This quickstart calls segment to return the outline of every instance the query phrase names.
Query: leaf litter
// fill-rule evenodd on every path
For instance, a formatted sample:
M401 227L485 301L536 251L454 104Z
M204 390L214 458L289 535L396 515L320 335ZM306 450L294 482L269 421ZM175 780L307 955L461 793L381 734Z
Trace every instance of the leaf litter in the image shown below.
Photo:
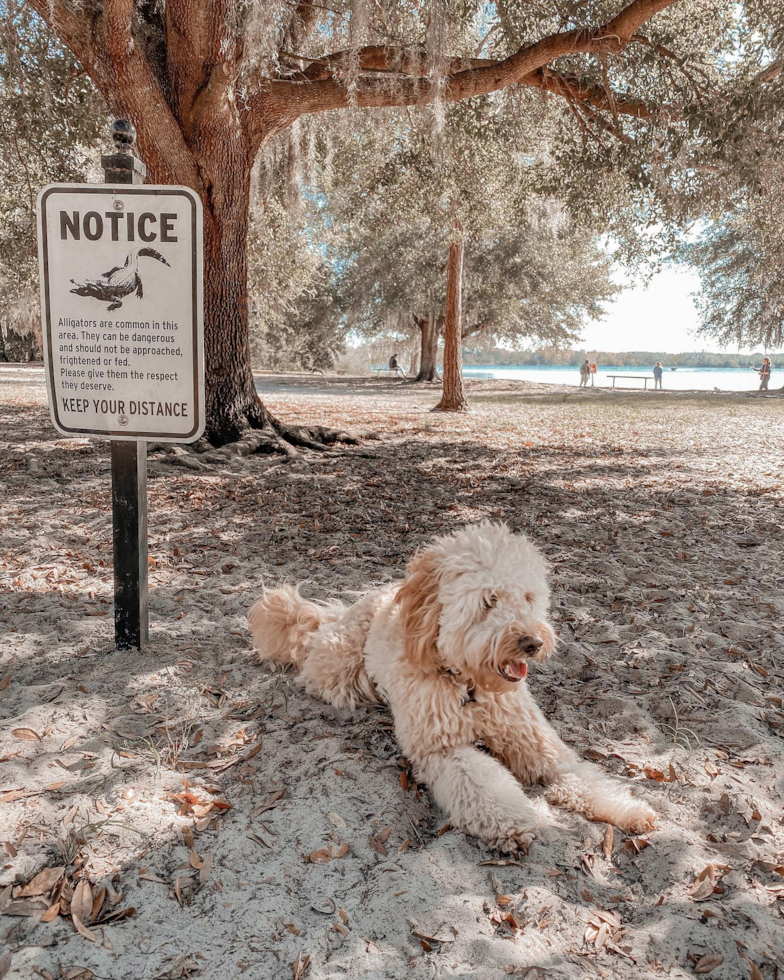
M4 732L0 816L6 864L0 898L12 922L64 938L57 953L39 938L14 948L13 980L31 966L66 976L115 975L119 958L134 975L185 977L226 972L318 978L358 956L388 978L431 977L428 960L448 953L474 976L547 974L533 965L564 956L624 980L669 971L724 970L739 957L750 978L775 954L765 942L782 920L780 799L772 776L782 766L782 603L771 572L781 560L782 476L765 457L781 427L776 400L667 394L659 401L497 382L469 382L472 416L458 420L430 416L431 390L323 379L263 380L267 398L280 417L382 429L385 439L355 452L338 450L289 462L258 457L192 473L168 466L159 450L150 454L151 647L138 657L118 659L107 647L111 605L111 546L106 445L58 438L49 428L39 382L6 387L16 419L0 455L7 491L1 505L6 544L0 600L11 628L0 664ZM483 517L502 519L536 538L551 562L554 616L562 640L559 656L530 676L538 701L566 740L609 774L631 780L659 814L658 829L639 837L556 810L557 835L517 860L498 857L452 829L405 767L383 711L337 713L301 694L289 674L251 663L244 617L262 582L297 581L314 598L354 595L400 576L410 555L432 535ZM472 965L473 945L488 927L494 938L485 963ZM229 966L219 940L230 928L240 947ZM162 945L164 921L176 931L177 946ZM18 896L43 871L43 892ZM20 460L32 453L41 463L34 476ZM692 903L698 918L682 915L683 902ZM532 936L542 956L525 955Z

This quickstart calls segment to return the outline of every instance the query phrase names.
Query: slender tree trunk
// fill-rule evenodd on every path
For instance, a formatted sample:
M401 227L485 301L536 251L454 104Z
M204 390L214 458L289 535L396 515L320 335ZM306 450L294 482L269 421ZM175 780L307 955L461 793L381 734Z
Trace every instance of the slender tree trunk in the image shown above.
M461 342L462 334L462 277L464 244L460 222L455 222L455 239L450 243L447 271L446 311L444 329L445 347L444 345L443 388L442 398L433 411L463 412L469 409L463 386Z
M417 321L421 331L421 349L419 370L414 380L418 382L423 381L431 382L438 380L437 367L438 333L438 324L435 314L431 313Z
M418 373L421 338L414 336L411 342L410 351L410 355L409 376L414 379Z

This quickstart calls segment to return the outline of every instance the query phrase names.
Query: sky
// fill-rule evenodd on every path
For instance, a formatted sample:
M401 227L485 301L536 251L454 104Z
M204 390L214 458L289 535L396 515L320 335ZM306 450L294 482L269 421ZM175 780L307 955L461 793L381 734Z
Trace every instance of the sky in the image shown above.
M605 320L588 323L583 333L585 350L624 351L665 351L671 353L694 351L722 351L720 345L709 337L697 336L698 316L692 297L700 289L700 279L696 272L680 268L669 268L653 277L647 287L635 286L630 278L625 276L620 280L626 287L609 306Z

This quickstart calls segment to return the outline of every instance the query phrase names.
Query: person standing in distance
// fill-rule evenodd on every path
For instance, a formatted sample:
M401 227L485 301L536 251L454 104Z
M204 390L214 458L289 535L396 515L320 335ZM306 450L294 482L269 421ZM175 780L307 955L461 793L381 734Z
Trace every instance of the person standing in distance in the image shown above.
M760 382L759 391L767 391L771 374L771 362L769 357L764 357L761 368L754 368L757 372L760 378Z
M660 361L656 361L653 371L655 382L655 389L663 389L662 381L663 375L663 367Z

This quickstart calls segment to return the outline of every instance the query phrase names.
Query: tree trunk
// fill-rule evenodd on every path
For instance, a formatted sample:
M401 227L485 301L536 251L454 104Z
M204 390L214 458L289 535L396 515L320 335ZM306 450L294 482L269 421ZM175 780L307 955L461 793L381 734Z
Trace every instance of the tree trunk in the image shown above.
M319 426L309 428L285 425L272 415L258 397L253 377L250 354L247 277L247 240L249 221L250 179L253 161L232 106L226 106L222 113L215 113L205 125L206 130L192 136L192 151L203 181L201 195L204 213L204 318L206 439L214 448L238 441L246 442L248 451L292 452L287 443L322 450L327 443L338 441L357 442L353 435Z
M462 228L457 221L455 227L456 238L450 243L447 271L447 288L444 333L445 340L443 374L443 391L441 400L432 411L444 411L461 412L469 410L463 386L461 342L462 334L462 277L464 244L462 234Z
M437 365L438 335L438 324L435 314L431 313L417 320L421 333L421 349L419 370L414 380L418 382L423 381L433 382L438 380Z
M410 353L409 376L414 379L418 373L421 338L414 336L411 341Z
M250 167L242 159L232 159L230 164L218 170L213 165L208 172L219 173L227 179L225 186L211 186L212 193L204 196L204 301L207 440L218 446L238 439L249 426L256 428L271 427L271 419L256 395L250 360L247 295L247 247L249 184ZM232 158L239 156L237 149L222 142L222 151Z

